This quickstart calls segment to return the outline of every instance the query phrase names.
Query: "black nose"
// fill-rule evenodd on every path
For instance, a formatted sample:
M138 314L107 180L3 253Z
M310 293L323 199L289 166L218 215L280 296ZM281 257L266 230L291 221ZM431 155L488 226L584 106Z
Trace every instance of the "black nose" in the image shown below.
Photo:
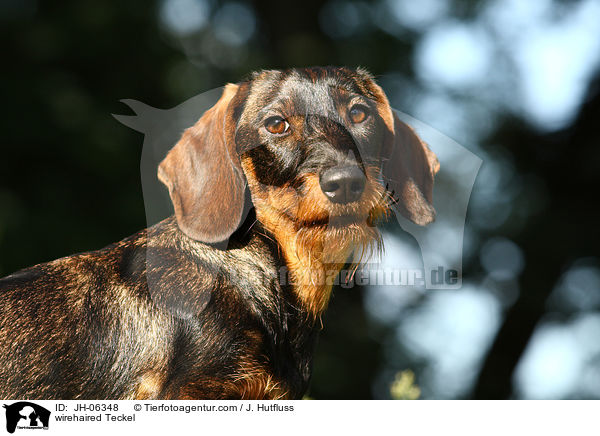
M332 203L344 204L356 201L360 198L365 187L366 179L362 171L356 166L348 166L346 167L336 167L325 170L320 177L320 185L323 192L329 199Z

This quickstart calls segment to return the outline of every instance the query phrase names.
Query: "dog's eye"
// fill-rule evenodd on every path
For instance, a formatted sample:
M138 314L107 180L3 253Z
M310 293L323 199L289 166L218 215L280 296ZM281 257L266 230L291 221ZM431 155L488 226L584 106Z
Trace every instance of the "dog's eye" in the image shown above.
M355 105L350 109L349 114L350 119L352 123L357 124L362 122L367 118L368 114L368 109L361 105Z
M268 118L265 122L265 127L270 133L274 134L278 134L280 135L286 133L289 129L289 123L281 117L275 116Z

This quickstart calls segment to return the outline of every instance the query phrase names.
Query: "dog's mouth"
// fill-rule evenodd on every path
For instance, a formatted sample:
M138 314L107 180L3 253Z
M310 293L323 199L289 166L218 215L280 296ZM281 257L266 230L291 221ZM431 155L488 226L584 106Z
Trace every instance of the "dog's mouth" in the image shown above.
M289 187L264 189L263 196L260 206L263 212L263 220L274 223L281 220L291 223L296 231L304 230L317 231L339 235L370 234L370 230L388 216L390 203L385 187L375 179L376 174L370 174L363 193L359 200L344 204L332 202L323 194L319 185L319 178L315 175L303 177L303 189ZM375 173L374 169L369 173Z
M322 210L315 216L309 217L305 216L303 217L293 216L287 213L284 214L289 220L295 223L298 228L318 228L323 230L332 229L338 230L342 229L355 230L367 227L376 227L381 220L387 216L387 209L380 204L373 205L367 204L358 206L352 210L336 210L332 211Z
M285 216L294 223L299 228L318 228L325 231L329 229L337 231L345 229L349 231L358 230L363 230L368 227L375 227L384 219L388 216L389 206L383 190L371 188L370 195L364 195L360 201L344 205L335 204L320 201L313 203L300 202L304 204L299 208L302 213L288 213L284 212ZM306 207L308 203L310 206Z
M297 224L303 227L318 227L325 228L329 227L336 228L341 228L366 225L372 226L371 220L369 215L361 214L343 214L341 215L330 215L325 217L312 220L295 220Z

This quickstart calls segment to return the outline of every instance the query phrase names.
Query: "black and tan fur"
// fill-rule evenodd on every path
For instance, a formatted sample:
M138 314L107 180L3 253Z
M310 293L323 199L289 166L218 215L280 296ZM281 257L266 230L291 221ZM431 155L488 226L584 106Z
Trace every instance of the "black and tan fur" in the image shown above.
M376 250L379 239L374 223L392 208L422 226L433 220L432 191L438 164L434 154L391 110L384 94L365 71L342 68L311 68L282 71L264 71L237 85L227 85L218 103L186 132L160 165L159 178L169 189L175 215L103 250L75 255L20 271L0 280L0 398L73 399L255 399L302 398L310 381L312 356L320 328L320 317L329 301L332 279L354 251ZM350 161L364 172L367 181L360 200L347 204L332 204L319 188L319 174L342 161ZM290 134L274 136L264 129L264 120L275 113L290 124ZM368 120L355 125L348 121L348 108L358 102L367 110ZM255 210L242 220L248 189ZM225 251L214 245L228 239Z

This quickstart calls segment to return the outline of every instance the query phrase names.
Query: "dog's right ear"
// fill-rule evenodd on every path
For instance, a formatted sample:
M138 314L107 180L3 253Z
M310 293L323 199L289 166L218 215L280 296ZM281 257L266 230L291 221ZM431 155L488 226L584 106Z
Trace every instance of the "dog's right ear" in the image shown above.
M237 120L247 92L247 85L227 84L219 101L199 119L194 126L186 130L179 141L160 164L158 170L158 179L167 186L174 208L179 228L188 236L196 240L208 243L214 243L226 240L239 226L243 212L246 182L239 158L235 150L234 137Z

